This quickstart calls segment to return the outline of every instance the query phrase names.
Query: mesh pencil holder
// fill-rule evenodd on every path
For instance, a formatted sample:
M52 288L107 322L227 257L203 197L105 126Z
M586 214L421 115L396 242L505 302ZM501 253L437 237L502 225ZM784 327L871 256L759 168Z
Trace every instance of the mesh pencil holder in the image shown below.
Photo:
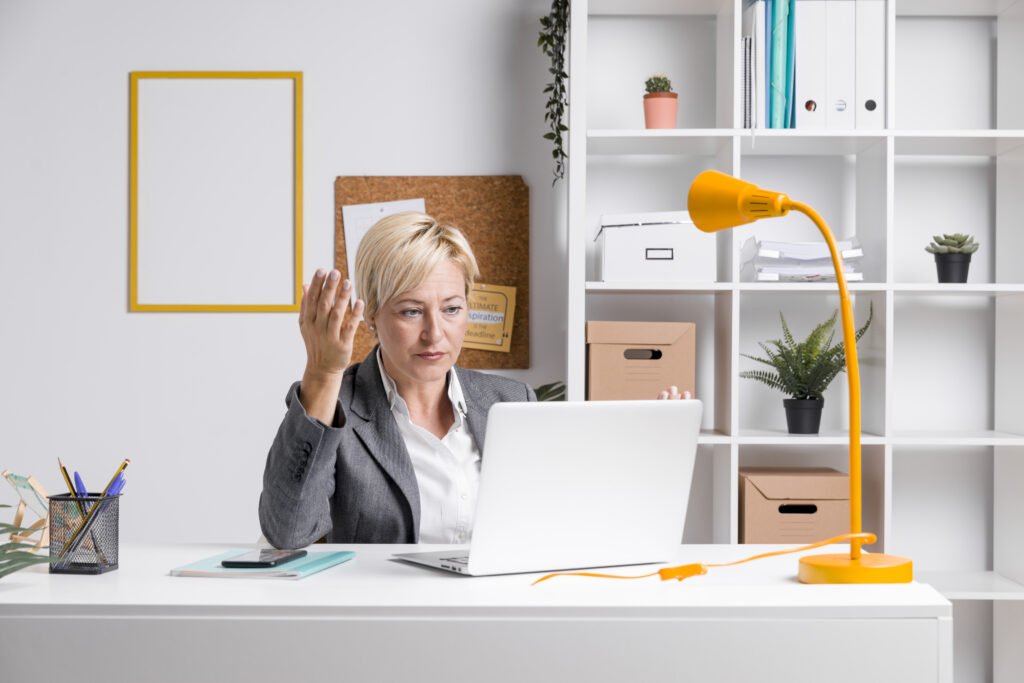
M85 574L101 574L118 568L119 530L119 495L105 497L95 493L80 497L67 494L62 494L49 497L50 541L50 573Z

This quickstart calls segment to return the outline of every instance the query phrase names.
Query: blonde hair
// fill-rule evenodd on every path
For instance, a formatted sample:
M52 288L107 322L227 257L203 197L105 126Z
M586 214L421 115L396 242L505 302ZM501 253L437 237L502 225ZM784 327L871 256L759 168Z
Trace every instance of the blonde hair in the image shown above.
M479 275L476 259L465 236L455 227L441 224L429 215L416 212L403 212L385 217L373 225L360 242L355 263L357 296L365 301L364 318L372 321L381 306L396 295L421 285L433 270L446 260L451 260L463 271L467 298L474 281Z

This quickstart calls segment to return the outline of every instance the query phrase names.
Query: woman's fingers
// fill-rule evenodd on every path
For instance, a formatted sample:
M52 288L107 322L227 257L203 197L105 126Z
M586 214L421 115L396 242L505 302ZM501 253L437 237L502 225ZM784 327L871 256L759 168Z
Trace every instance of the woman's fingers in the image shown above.
M692 398L691 392L687 391L680 393L678 387L674 385L665 390L660 391L657 398L659 400L679 400L683 399L688 400Z
M309 285L307 286L302 304L302 321L307 324L311 324L315 323L317 314L317 308L321 295L326 274L323 269L317 269Z
M339 271L332 269L327 275L325 279L325 283L318 302L316 306L316 326L320 329L326 331L330 323L330 315L335 303L336 293L339 287L340 274Z
M343 320L353 317L350 315L346 316L350 299L351 289L351 282L347 279L341 283L341 291L335 298L333 307L330 313L327 328L328 338L334 340L339 338L341 332Z
M353 347L355 335L359 324L363 319L363 314L365 307L365 302L358 298L351 312L347 317L341 331L341 341L343 345L350 349Z

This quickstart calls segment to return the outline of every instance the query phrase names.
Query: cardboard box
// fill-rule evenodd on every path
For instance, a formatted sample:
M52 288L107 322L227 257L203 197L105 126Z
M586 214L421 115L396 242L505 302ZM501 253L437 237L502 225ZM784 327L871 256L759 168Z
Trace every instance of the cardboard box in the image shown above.
M587 400L656 399L659 392L674 384L682 391L690 391L695 399L695 345L696 327L694 323L680 322L650 322L588 321L586 330L587 344Z
M701 232L696 228L685 211L652 213L602 215L601 224L595 237L600 255L600 278L604 281L663 281L712 283L717 279L716 235Z
M811 543L849 532L849 477L845 474L829 468L743 468L739 470L740 490L740 522L739 537L741 543Z

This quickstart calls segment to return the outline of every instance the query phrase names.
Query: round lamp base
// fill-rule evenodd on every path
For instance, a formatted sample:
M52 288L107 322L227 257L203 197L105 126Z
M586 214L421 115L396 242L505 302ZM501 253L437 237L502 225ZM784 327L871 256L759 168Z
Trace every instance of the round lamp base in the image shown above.
M913 580L912 560L902 557L883 554L864 553L856 561L847 554L833 554L808 556L800 559L798 577L800 582L811 584L842 584L885 583L907 583Z

